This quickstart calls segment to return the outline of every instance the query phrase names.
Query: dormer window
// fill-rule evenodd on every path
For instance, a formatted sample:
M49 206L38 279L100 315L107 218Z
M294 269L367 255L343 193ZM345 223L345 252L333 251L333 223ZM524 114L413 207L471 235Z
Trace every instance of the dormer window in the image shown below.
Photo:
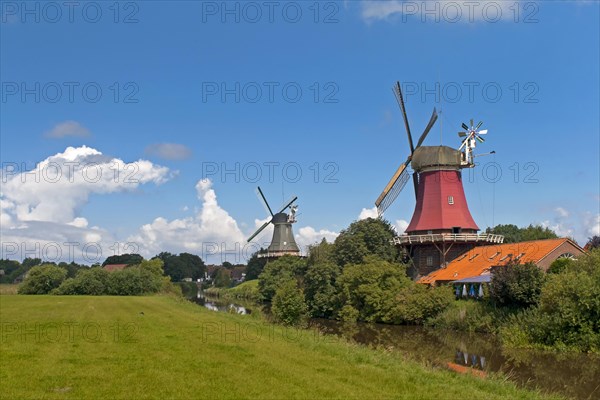
M496 252L496 253L489 257L490 260L493 259L500 254L500 252Z

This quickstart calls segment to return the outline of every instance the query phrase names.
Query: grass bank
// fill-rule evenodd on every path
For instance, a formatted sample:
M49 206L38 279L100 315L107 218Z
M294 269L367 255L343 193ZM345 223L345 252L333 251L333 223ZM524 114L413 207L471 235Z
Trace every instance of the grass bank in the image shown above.
M212 287L205 290L205 293L211 296L215 296L220 297L226 299L235 299L253 301L260 301L260 294L258 290L258 280L251 280L242 283L239 285L232 288L220 288Z
M516 388L513 384L497 379L483 379L430 368L403 359L396 353L373 350L346 343L332 336L321 336L309 331L298 331L270 325L251 317L210 312L200 307L171 297L51 296L1 296L0 301L1 338L0 389L3 398L56 399L108 398L117 399L148 398L172 399L199 398L219 399L242 398L280 399L285 398L463 398L466 393L472 398L499 399L538 399L547 397L540 394Z

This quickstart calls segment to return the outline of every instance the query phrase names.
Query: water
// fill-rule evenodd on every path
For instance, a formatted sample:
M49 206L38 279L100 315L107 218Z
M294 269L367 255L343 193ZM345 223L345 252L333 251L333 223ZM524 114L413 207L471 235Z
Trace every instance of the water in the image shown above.
M493 336L482 334L471 334L459 332L439 331L416 326L402 326L378 324L346 324L336 321L321 319L310 320L310 327L324 333L348 338L358 343L373 347L382 347L396 352L406 357L434 365L458 371L467 371L484 376L490 373L501 373L520 386L549 392L553 392L577 399L600 399L600 357L574 353L553 353L503 349ZM200 291L193 301L213 311L247 314L261 310L261 306L251 303L239 304L206 297Z

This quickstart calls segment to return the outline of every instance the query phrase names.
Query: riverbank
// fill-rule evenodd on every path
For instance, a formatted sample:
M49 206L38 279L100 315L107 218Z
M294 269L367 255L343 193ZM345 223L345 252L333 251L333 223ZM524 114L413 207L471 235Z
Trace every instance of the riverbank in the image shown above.
M518 388L513 384L497 378L484 379L428 367L403 359L396 353L370 349L348 343L341 339L271 325L253 317L209 312L190 303L164 296L141 297L81 296L2 296L0 306L2 325L0 391L8 398L299 398L459 398L465 395L489 399L538 399L551 397Z
M211 287L204 290L205 293L209 296L218 297L224 299L233 300L260 301L260 295L258 287L258 279L244 282L232 288L223 288Z

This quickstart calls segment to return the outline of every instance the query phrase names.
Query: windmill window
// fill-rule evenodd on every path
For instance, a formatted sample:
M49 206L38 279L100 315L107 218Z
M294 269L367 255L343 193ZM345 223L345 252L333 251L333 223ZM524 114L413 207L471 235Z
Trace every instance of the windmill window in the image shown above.
M453 196L448 196L448 204L452 205L454 204L454 200Z
M427 256L426 261L426 265L429 267L433 266L433 257L431 256Z

